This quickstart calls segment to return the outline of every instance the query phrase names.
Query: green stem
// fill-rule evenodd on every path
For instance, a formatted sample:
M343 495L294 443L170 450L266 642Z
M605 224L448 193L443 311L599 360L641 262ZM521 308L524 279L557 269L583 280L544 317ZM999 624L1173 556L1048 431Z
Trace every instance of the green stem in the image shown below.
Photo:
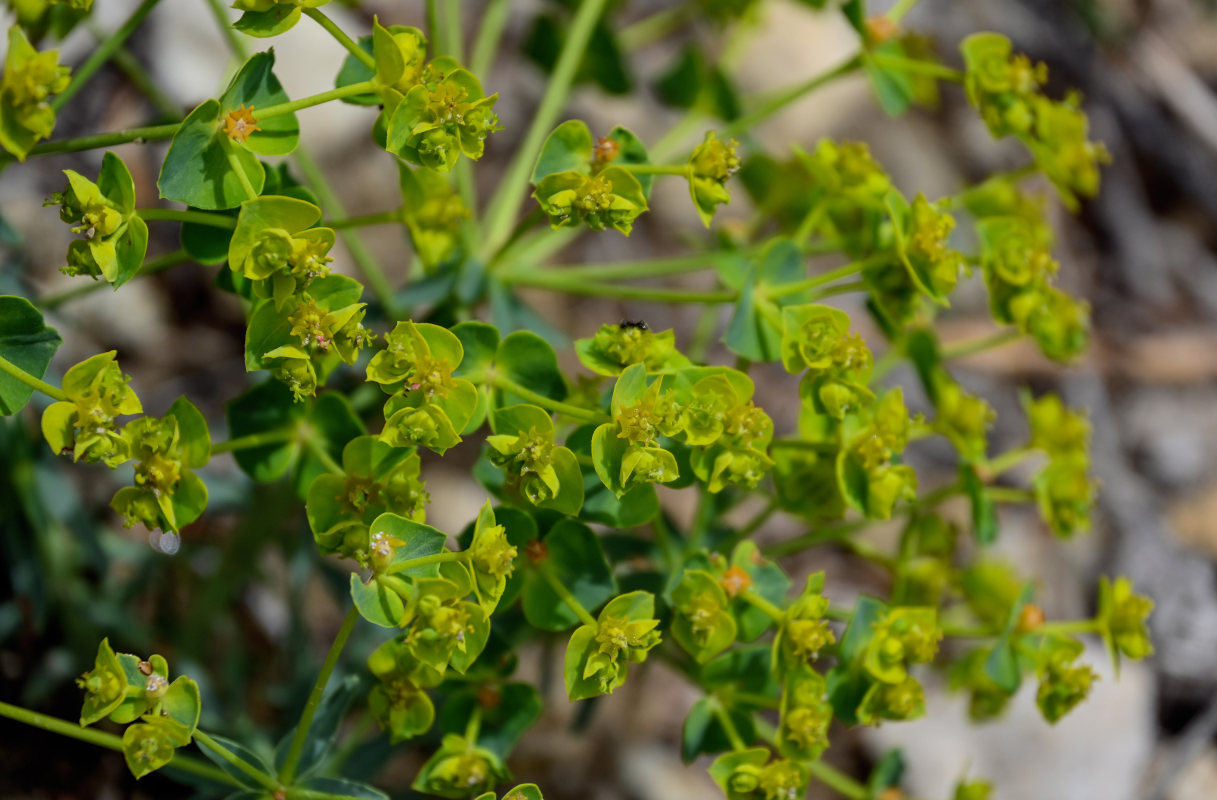
M279 788L277 783L271 778L246 761L240 758L201 730L196 728L193 735L196 742L212 750L224 760L265 788L271 791L275 791Z
M774 622L780 626L785 620L785 612L780 608L760 595L754 588L750 588L739 596L748 603L761 611L771 618Z
M559 265L540 269L524 269L510 272L510 276L547 275L553 274L584 280L619 280L658 277L716 268L718 267L712 256L704 254L604 264Z
M890 262L891 258L887 254L871 256L865 259L849 263L835 269L804 280L785 284L768 291L766 295L771 298L782 297L818 287Z
M812 777L850 800L868 800L871 796L867 787L836 768L822 761L803 762Z
M1040 452L1029 447L1018 447L987 460L983 465L985 471L990 478L997 476L1013 468Z
M314 717L323 697L328 682L359 616L358 611L352 604L333 642L310 694L298 724L283 765L279 772L279 777L282 782L289 785L293 782L298 764Z
M400 311L394 298L392 286L364 241L354 229L345 229L338 231L358 267L389 319L399 319ZM302 147L294 152L294 159L316 194L327 214L333 217L345 217L346 213L339 199L317 163Z
M397 208L389 211L325 221L320 223L325 227L337 230L393 223L402 224L405 208Z
M985 494L991 499L996 502L1003 503L1024 503L1036 501L1036 496L1033 491L1026 489L998 486L1000 487L990 487L985 490Z
M378 84L372 80L368 80L340 87L296 100L264 107L254 115L256 121L259 121L288 114L302 109L320 105L335 100L369 93L376 90Z
M639 286L586 282L577 278L569 278L547 272L502 275L504 282L515 285L539 288L579 295L636 300L659 303L725 303L735 301L739 295L733 290L694 291L676 288Z
M854 56L816 76L778 92L763 102L755 109L734 121L725 128L723 138L740 135L792 103L837 79L856 71L862 67L863 60L860 54Z
M111 285L104 281L94 280L86 282L79 286L49 296L39 301L38 305L47 310L52 309ZM140 277L157 273L176 265L191 260L190 256L183 248L145 262L134 277Z
M5 373L24 384L58 401L66 401L67 397L62 390L36 377L4 358L0 356L0 372Z
M173 221L199 224L214 227L235 230L237 223L237 218L227 215L202 211L155 208L137 209L136 214L146 221Z
M291 441L297 437L298 431L294 429L289 429L252 434L224 441L213 443L211 447L211 454L214 455L254 448L275 444L279 444Z
M364 50L344 32L337 24L318 8L305 7L301 9L303 13L313 19L354 56L368 68L375 71L376 67L374 58Z
M497 251L510 232L519 206L525 195L532 168L542 145L558 118L569 94L577 69L585 54L593 30L607 4L607 0L582 0L569 29L561 52L550 75L544 95L527 132L505 172L487 210L482 254L485 261Z
M462 45L462 38L463 28L461 20L461 13L460 0L445 0L443 13L445 17L444 35L442 45L443 51L439 54L450 56L459 62L463 62Z
M852 520L822 527L803 535L762 548L762 552L765 556L773 558L780 557L815 547L840 541L851 534L874 524L867 520Z
M482 707L480 703L475 703L469 719L466 725L465 734L466 746L471 751L476 745L477 739L480 733L482 718Z
M631 173L645 175L679 175L687 177L689 170L688 164L627 164L623 163L615 166L617 166Z
M207 0L208 6L216 20L217 24L225 38L231 51L243 62L248 59L248 51L244 43L235 30L221 0Z
M731 718L729 713L722 703L715 697L712 703L713 712L725 732L733 750L737 752L742 751L747 749L747 745L739 733Z
M678 3L668 8L663 9L625 27L617 34L617 39L623 49L627 51L641 48L659 40L676 31L693 17L692 6L687 3Z
M552 566L546 559L535 564L536 570L558 596L576 615L585 625L597 626L598 622L574 596L556 574Z
M139 61L126 48L119 48L112 56L113 62L124 74L132 85L154 106L164 119L180 119L182 110L178 104L163 91ZM97 30L90 26L91 31L99 41L103 38Z
M81 66L76 69L67 88L49 101L52 110L59 111L89 81L99 68L105 64L122 44L139 26L148 14L156 5L159 0L143 0L129 18L114 32L107 37Z
M305 436L304 441L311 454L319 460L329 473L344 476L345 472L341 465L336 462L327 450L324 443L315 432L308 431Z
M546 396L533 391L502 375L494 375L492 385L496 388L510 393L530 402L552 411L564 414L573 418L593 423L604 423L612 420L609 416L599 411L554 400Z
M971 356L987 350L998 348L1021 338L1023 334L1016 328L1009 328L990 335L944 345L941 350L941 360L946 361Z
M160 140L171 139L176 133L179 127L178 123L135 128L70 139L47 141L33 147L29 155L44 155L83 151L133 142L141 143ZM6 160L12 160L10 155Z
M1034 633L1057 635L1097 634L1101 632L1102 626L1098 620L1090 619L1086 620L1058 621L1045 623L1035 630Z
M218 138L230 167L233 171L247 196L248 201L258 197L258 192L247 174L229 137L222 136Z
M122 739L117 735L81 726L77 723L45 715L17 706L0 702L0 715L33 727L115 751L122 751ZM184 754L176 753L167 767L231 786L240 786L234 778L221 770Z
M434 564L462 561L469 559L468 553L464 551L445 551L440 553L424 556L394 564L388 571L390 575L405 571Z
M894 23L899 23L907 14L920 0L898 0L887 13L887 18Z
M473 45L470 66L472 73L476 76L486 77L493 65L501 38L511 11L511 0L489 0L482 13L479 29Z
M933 62L879 53L871 53L869 57L879 64L895 68L906 72L923 74L944 80L960 83L964 81L965 75L962 71L940 64Z

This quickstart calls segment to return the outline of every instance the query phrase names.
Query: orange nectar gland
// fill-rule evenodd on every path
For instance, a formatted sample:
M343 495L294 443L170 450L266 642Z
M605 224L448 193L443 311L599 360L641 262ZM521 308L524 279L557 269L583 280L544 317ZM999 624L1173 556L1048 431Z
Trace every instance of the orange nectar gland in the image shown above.
M495 688L491 686L481 686L476 693L476 698L478 703L483 709L492 710L498 707L502 701L501 693Z
M866 27L868 35L874 44L881 44L896 35L900 30L899 26L885 15L878 15L870 17L866 21Z
M749 574L744 570L737 566L733 566L725 572L720 581L721 584L729 596L733 598L738 596L749 589L752 584L752 580Z
M1041 627L1045 621L1045 615L1041 607L1035 604L1027 604L1022 609L1020 613L1017 625L1017 631L1024 633L1031 632Z
M544 542L534 539L527 544L525 549L527 557L534 563L538 563L548 558L548 549Z
M248 108L243 104L237 109L231 110L225 118L223 132L232 140L239 142L245 142L252 133L261 129L252 113L254 108L251 104Z
M620 151L620 144L613 139L605 137L606 138L599 138L594 146L593 155L593 169L598 170L614 160L618 155Z

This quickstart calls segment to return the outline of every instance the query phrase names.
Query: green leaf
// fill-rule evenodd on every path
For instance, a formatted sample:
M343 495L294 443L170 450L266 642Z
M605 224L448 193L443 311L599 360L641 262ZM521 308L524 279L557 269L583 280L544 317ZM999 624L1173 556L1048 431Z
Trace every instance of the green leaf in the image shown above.
M717 753L733 749L731 741L714 711L715 698L702 697L693 704L682 726L681 757L683 762L687 764L692 763L699 755ZM745 741L753 741L755 737L755 728L751 714L733 708L728 713L740 737Z
M287 3L277 3L264 11L256 11L246 10L238 20L232 24L233 28L252 37L263 38L273 37L286 32L296 25L299 21L301 16L301 9L299 5Z
M220 100L220 118L242 105L254 110L255 119L257 109L287 103L290 99L273 72L275 59L272 51L255 54L248 59L234 78ZM253 131L243 143L243 148L260 155L288 155L296 148L299 138L299 124L294 112L258 120L259 130Z
M117 271L111 285L117 289L136 275L143 263L146 254L149 236L147 225L142 218L134 216L129 219L123 232L113 240L117 264Z
M335 80L335 88L340 88L365 81L372 80L376 73L353 54L348 54L345 58ZM379 95L374 92L350 97L341 98L343 102L355 105L373 106L378 105L382 102ZM358 44L362 50L370 55L374 55L373 36L359 37Z
M136 206L136 199L134 182L129 170L121 158L110 151L105 151L97 182L97 186L103 195L109 200L125 215L133 213Z
M271 783L276 781L275 774L262 758L246 747L228 738L212 734L208 737L239 760L243 761L254 770L263 774ZM243 770L239 769L231 763L220 752L197 740L196 743L205 756L236 781L239 785L256 789L264 789L265 783L255 780Z
M883 66L868 53L864 58L864 66L879 104L888 115L895 117L901 116L911 106L914 96L914 86L911 78L907 72L893 67ZM878 48L874 52L902 56L903 52L898 43L893 42Z
M750 269L737 301L736 307L723 341L732 352L754 361L766 362L780 359L782 331L781 306L806 303L811 299L809 291L791 293L772 300L765 299L763 290L775 288L801 280L805 277L803 258L797 245L789 239L780 238L772 241Z
M394 629L400 625L405 614L405 604L399 595L385 586L382 582L375 578L365 584L357 573L352 573L350 577L351 595L355 605L364 619L378 626Z
M234 231L229 229L186 221L180 227L180 239L182 247L192 259L203 265L215 265L224 263L227 258L229 247ZM236 216L236 209L217 212L228 216ZM220 276L231 274L228 270L220 272Z
M245 436L294 428L304 420L307 409L303 404L295 403L290 388L275 379L269 379L238 396L228 404L226 412L230 437L235 439ZM241 469L257 482L272 482L288 471L300 452L300 444L295 439L234 451L233 455Z
M590 172L593 155L594 139L586 123L580 120L568 120L555 128L545 140L533 171L531 181L535 184L545 177L554 174L569 171L575 171L586 175Z
M317 776L299 782L294 784L302 789L322 794L328 798L349 798L353 800L389 800L389 795L371 785L346 778Z
M332 680L314 715L300 753L298 775L304 776L323 765L326 757L335 742L341 721L352 701L359 692L361 683L359 676L350 674L339 681ZM281 738L275 752L275 770L282 770L296 731L294 727Z
M555 524L543 541L549 563L559 581L566 587L585 609L592 611L617 593L616 581L604 554L600 540L589 527L575 520L565 519ZM553 590L545 579L534 571L527 577L523 590L523 608L525 616L531 624L544 630L562 631L578 622L578 617Z
M403 542L394 550L394 561L387 571L391 574L399 573L415 577L439 577L439 563L404 570L400 567L407 561L444 552L447 537L445 534L430 526L410 520L392 513L385 513L376 518L370 526L370 530L373 535L382 532Z
M177 398L166 414L175 418L178 424L179 436L179 444L182 454L182 463L187 467L200 468L209 462L211 442L207 424L200 410L184 396Z
M1012 639L1016 630L1023 608L1032 601L1034 594L1034 583L1025 584L1017 599L1011 606L1003 631L994 644L984 663L984 672L995 684L1008 694L1012 694L1017 691L1021 683L1021 672Z
M159 193L162 198L181 202L200 209L215 210L234 208L250 198L229 161L226 148L230 148L239 168L245 173L256 192L260 192L265 182L265 171L253 153L238 145L230 145L219 141L221 104L215 100L206 100L192 111L181 124L170 145L157 182Z
M465 378L475 383L481 383L485 378L485 374L494 359L500 343L500 336L497 328L487 323L475 321L466 321L452 327L451 331L459 339L463 349L463 357L458 368L453 373L455 377Z
M851 665L858 663L863 657L874 634L874 625L888 608L883 602L863 594L858 599L853 616L842 637L838 650L838 655L841 665Z
M346 446L354 440L367 434L365 428L346 396L337 392L326 392L319 395L313 403L308 415L311 432L315 434L321 446L335 461L342 463ZM315 478L329 471L309 448L304 448L293 481L298 495L304 497Z
M0 296L0 356L37 378L42 378L52 357L63 341L55 330L45 325L41 313L25 298L14 296ZM0 373L0 415L9 416L21 410L29 400L34 390L6 373Z
M616 144L618 148L618 153L611 163L615 165L630 164L635 165L650 164L650 158L644 143L631 131L621 126L616 126L611 130L606 138ZM635 175L642 188L644 197L649 199L655 175Z
M164 712L171 718L183 726L192 734L197 726L201 710L201 702L199 688L196 682L187 676L180 676L171 683L162 700Z
M986 487L973 465L965 463L960 465L960 478L962 487L970 502L973 529L979 545L987 546L996 541L998 530L997 505L988 492Z
M531 390L554 400L563 401L568 393L566 381L559 366L553 347L541 337L528 331L516 331L502 340L496 353L495 366L503 376Z

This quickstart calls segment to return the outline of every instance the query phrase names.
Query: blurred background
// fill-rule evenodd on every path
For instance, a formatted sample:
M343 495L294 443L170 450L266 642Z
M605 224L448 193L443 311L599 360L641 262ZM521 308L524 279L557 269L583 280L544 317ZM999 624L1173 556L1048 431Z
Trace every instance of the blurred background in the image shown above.
M1003 800L1206 800L1217 795L1217 311L1217 9L1201 0L921 0L905 24L931 37L946 62L959 67L958 42L974 30L998 30L1051 69L1050 96L1080 88L1094 133L1114 154L1099 197L1071 216L1052 197L1064 286L1093 304L1094 346L1077 368L1063 370L1018 344L963 361L958 375L999 411L990 452L1000 452L1026 437L1017 388L1052 389L1092 413L1096 474L1103 486L1094 532L1071 542L1054 541L1032 508L1004 508L999 552L1037 580L1050 619L1092 614L1098 574L1127 574L1158 603L1151 623L1158 654L1113 675L1097 643L1089 657L1103 675L1090 700L1053 728L1041 720L1028 685L1002 721L974 727L941 676L927 675L930 714L922 721L857 732L835 731L828 759L861 776L887 748L902 747L909 765L905 787L918 798L943 798L964 774L992 780ZM0 699L72 719L81 696L71 681L87 668L103 635L124 651L161 652L203 686L205 728L254 743L289 728L343 614L345 572L318 559L291 482L256 487L222 456L203 472L212 496L209 512L177 540L150 540L146 531L122 529L106 503L125 475L58 462L41 442L34 408L0 425ZM244 317L237 298L214 288L215 269L187 263L155 276L55 303L47 319L65 337L50 374L99 351L115 349L150 413L161 413L183 392L199 405L221 439L225 403L253 383L242 364ZM510 761L517 779L538 782L549 800L682 800L719 796L702 767L679 762L680 724L697 694L659 664L649 664L590 715L572 708L550 674L562 648L556 639L521 653L520 675L547 685L545 712ZM944 84L938 106L892 119L879 110L864 78L836 82L770 120L755 135L777 154L826 136L866 140L905 192L941 197L1027 159L1016 143L992 141L958 86ZM0 292L45 298L80 285L58 273L71 233L40 201L62 188L64 167L95 175L101 153L32 159L0 173ZM158 775L134 783L119 756L0 720L0 796L7 798L183 797L187 791ZM736 79L746 94L814 75L856 51L856 37L839 16L782 0L763 0L735 39ZM203 0L161 3L127 48L159 83L163 106L186 110L218 92L236 65ZM672 38L636 43L615 86L582 85L568 111L600 132L620 123L653 143L683 115L659 103L651 85L689 41L715 52L725 35L702 19ZM376 110L328 106L301 112L302 141L331 177L351 215L381 211L401 202L393 166L367 135ZM496 69L482 77L504 124L475 172L484 198L526 128L546 77L521 50L537 50L537 16L564 14L562 2L520 0L513 9ZM703 232L680 181L659 182L651 207L628 239L612 233L584 236L554 259L557 264L677 255ZM117 66L105 67L60 117L56 138L148 124L160 114ZM573 338L625 317L690 337L699 309L571 299L539 292L526 295L545 322ZM305 21L275 42L278 75L293 98L329 89L344 53L320 28ZM469 475L476 446L425 462L432 525L455 532L471 520L486 494ZM390 749L364 725L356 730L351 758L368 765L366 778L403 797L427 746ZM792 574L826 568L833 599L884 589L884 575L829 548L790 559ZM946 342L991 330L983 285L975 279L959 289L940 329ZM326 10L349 31L367 31L374 13L387 23L422 25L421 4L368 0L357 7L332 2ZM61 61L76 64L132 11L130 0L95 0L94 29L78 28L63 45ZM797 401L793 380L778 370L757 369L760 399L782 430L790 430ZM411 252L400 228L367 228L374 252L399 286L406 281ZM151 204L164 144L117 147L134 174L141 205ZM914 460L925 487L950 479L954 465L948 450L915 445ZM361 625L345 662L352 671L383 635ZM612 12L622 26L671 4L631 0ZM149 257L177 249L175 225L154 224ZM798 521L778 515L757 536L771 542L802 531ZM748 219L747 195L738 187L719 224ZM481 4L469 1L465 15L469 41ZM716 343L707 360L729 364L734 358ZM861 303L842 300L866 334ZM889 380L914 387L911 373L895 371ZM685 497L664 496L678 514Z

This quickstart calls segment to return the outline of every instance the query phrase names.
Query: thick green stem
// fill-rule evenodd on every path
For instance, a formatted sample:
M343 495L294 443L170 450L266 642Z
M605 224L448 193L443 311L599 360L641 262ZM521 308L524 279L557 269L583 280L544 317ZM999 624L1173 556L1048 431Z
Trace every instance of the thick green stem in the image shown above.
M155 208L137 209L136 214L146 221L173 221L185 223L192 223L232 230L237 227L237 218L227 215L202 211Z
M343 229L339 233L369 286L389 318L398 320L400 311L394 298L392 286L364 241L354 229ZM294 158L329 216L344 217L346 213L339 199L316 161L301 147L294 152Z
M78 298L86 296L104 287L111 286L106 281L92 280L73 288L47 297L37 302L41 307L48 310L56 308ZM151 275L192 259L184 249L180 249L145 262L134 277L139 277Z
M296 771L311 724L322 699L329 680L359 616L358 611L353 605L349 610L333 642L310 694L298 724L283 765L279 772L280 780L285 784L291 784L295 777Z
M485 261L496 252L509 235L518 209L524 197L534 163L542 145L558 118L569 94L578 67L585 54L593 29L606 7L607 0L582 0L568 32L561 52L547 83L547 87L540 104L533 116L531 125L508 167L487 210L482 254Z
M77 723L45 715L17 706L0 702L0 716L53 733L75 739L107 749L122 752L122 741L119 736L95 729L83 727ZM231 786L239 786L238 782L225 772L191 757L180 753L176 753L167 767Z
M603 423L611 421L610 417L602 412L554 400L546 396L531 390L502 375L495 375L491 384L496 388L510 393L549 410L591 423Z
M872 796L866 787L843 772L822 761L804 762L812 777L850 800L867 800Z
M656 12L623 28L619 33L617 38L622 48L627 51L643 47L664 38L682 27L694 17L696 13L691 3L684 2L675 4L670 7Z
M252 200L258 196L258 192L245 170L234 145L229 137L221 136L217 138L224 152L229 165L247 196L247 200Z
M783 297L834 282L842 278L861 273L868 269L883 265L891 262L891 257L887 255L876 255L868 258L846 264L838 268L804 280L785 284L767 291L766 295L771 298Z
M375 71L376 65L372 56L365 51L333 22L327 15L318 8L305 7L301 9L303 13L313 19L354 56L367 67Z
M377 86L375 81L369 80L340 87L296 100L261 108L254 115L255 119L259 121L283 115L343 98L366 94L375 90Z
M548 561L542 560L535 565L537 571L549 585L558 596L576 615L584 624L594 626L598 625L597 621L581 603L574 596L556 574Z
M211 447L211 454L214 455L288 442L298 437L298 430L294 429L289 429L252 434L245 436L214 443Z
M953 82L960 83L964 81L965 75L962 71L940 64L933 62L878 53L872 53L869 57L879 64L910 73L918 73Z
M100 67L106 63L126 40L140 25L159 0L143 0L129 18L116 31L106 38L81 66L75 70L68 87L50 100L50 107L57 112L67 104L92 77Z
M1022 332L1015 328L1009 328L993 334L968 340L944 345L941 350L941 357L943 361L961 358L977 354L988 350L997 348L1018 340L1022 337Z
M494 62L502 35L511 11L511 0L489 0L482 13L480 25L473 45L470 63L470 67L473 74L483 79L487 76Z
M36 377L4 358L0 356L0 372L5 373L24 384L58 401L66 401L67 397L62 390Z
M271 778L246 761L240 758L201 730L197 729L194 732L194 738L198 744L202 745L213 751L236 769L240 771L268 790L274 791L279 788L277 783Z
M442 46L442 50L440 54L450 56L459 62L463 61L462 35L463 31L461 16L460 0L445 0L443 13L445 18L444 34L442 43L436 43Z
M1039 451L1030 447L1018 447L987 460L982 466L990 479L999 475L1019 465L1028 459L1037 455Z

